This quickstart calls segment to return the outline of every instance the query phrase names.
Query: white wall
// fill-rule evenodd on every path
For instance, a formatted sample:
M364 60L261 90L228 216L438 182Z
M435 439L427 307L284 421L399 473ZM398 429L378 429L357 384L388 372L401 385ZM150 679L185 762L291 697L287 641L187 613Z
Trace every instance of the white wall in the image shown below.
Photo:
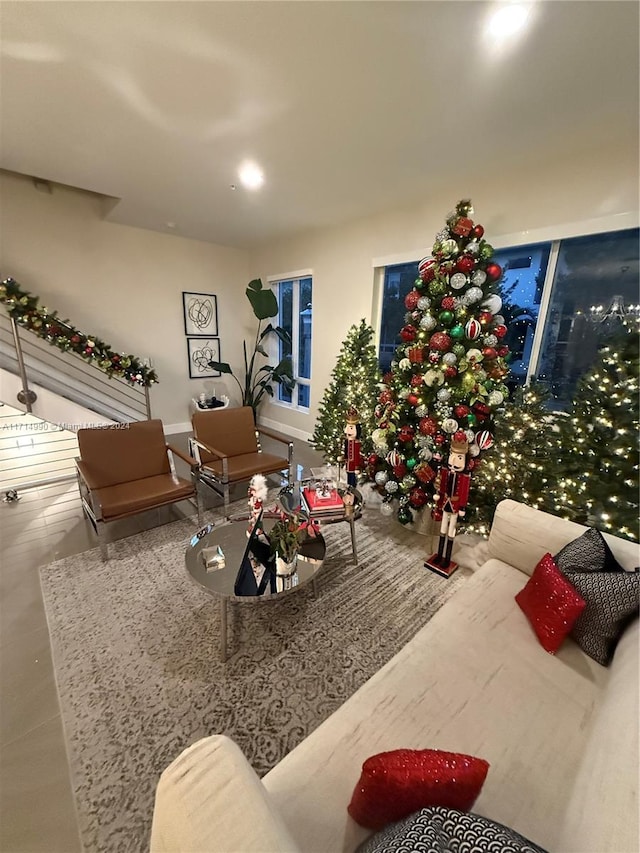
M41 303L84 332L94 334L111 344L114 350L130 352L142 358L150 356L161 381L151 390L152 413L168 425L189 423L189 399L204 389L202 380L190 380L183 321L182 290L217 294L222 359L236 366L241 360L241 340L254 329L250 307L244 292L250 276L247 252L107 222L102 219L100 199L94 195L54 185L52 195L36 191L31 179L0 172L0 273L3 278L13 276L25 289L41 297ZM219 393L225 393L225 380L206 380Z
M313 269L313 340L311 409L309 414L289 411L270 402L262 409L262 419L291 426L299 434L312 434L322 393L329 382L340 348L350 326L364 317L375 326L378 318L372 309L374 284L373 260L393 256L396 263L429 254L436 234L444 225L446 216L460 198L472 198L475 211L474 220L485 227L485 238L497 247L573 235L638 225L638 140L630 139L627 149L576 149L568 159L548 160L523 152L518 164L491 176L479 162L475 181L463 185L454 175L445 176L430 196L413 205L355 222L302 235L258 248L251 255L252 275L266 277L305 268Z
M152 393L153 413L169 424L188 422L188 400L202 389L202 381L189 380L180 293L185 290L217 293L222 358L238 368L243 337L251 338L256 326L243 290L250 279L311 268L314 276L314 301L311 411L307 416L267 402L261 411L261 419L301 437L312 435L318 407L348 328L363 317L375 324L373 305L374 259L397 256L407 260L429 253L436 233L444 226L445 216L460 198L471 197L475 208L475 221L484 224L487 240L498 246L591 232L638 225L638 140L630 139L627 148L576 148L570 157L552 160L523 151L518 162L496 175L489 174L479 162L475 181L464 186L454 175L445 175L430 196L404 208L265 245L249 253L102 221L96 196L55 186L52 196L36 192L30 180L0 173L2 211L0 264L2 277L10 275L82 330L100 335L118 350L132 349L137 356L151 355L161 380ZM236 399L239 393L232 380L215 379L208 384Z

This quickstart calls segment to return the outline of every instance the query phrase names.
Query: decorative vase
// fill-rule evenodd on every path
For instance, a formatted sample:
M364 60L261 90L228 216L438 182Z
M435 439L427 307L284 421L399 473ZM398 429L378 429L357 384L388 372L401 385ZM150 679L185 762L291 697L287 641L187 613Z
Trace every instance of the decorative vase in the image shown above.
M276 576L289 577L296 572L297 564L297 554L294 554L290 562L287 561L278 554L276 554Z

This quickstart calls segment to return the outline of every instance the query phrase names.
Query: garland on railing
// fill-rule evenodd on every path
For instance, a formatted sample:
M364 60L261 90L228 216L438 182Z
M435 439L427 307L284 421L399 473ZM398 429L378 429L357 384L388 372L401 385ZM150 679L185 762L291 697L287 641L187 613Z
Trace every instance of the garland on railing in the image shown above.
M18 324L28 329L60 350L73 352L78 354L89 363L101 370L110 378L114 377L123 379L131 383L147 387L158 382L157 374L134 355L113 352L109 345L95 336L82 333L67 322L59 319L55 311L51 313L45 308L38 305L39 298L21 289L19 285L14 279L9 277L0 284L0 301Z

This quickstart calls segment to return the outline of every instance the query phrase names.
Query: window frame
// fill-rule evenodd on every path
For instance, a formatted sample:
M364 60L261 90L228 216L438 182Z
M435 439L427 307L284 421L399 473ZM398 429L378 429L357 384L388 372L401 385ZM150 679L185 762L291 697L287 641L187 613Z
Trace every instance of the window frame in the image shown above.
M279 290L280 283L292 281L292 325L291 358L296 386L292 392L292 401L279 399L280 387L275 388L275 396L269 399L272 404L291 410L307 414L311 411L312 382L313 346L313 308L311 319L311 348L309 378L299 376L300 308L300 284L303 279L311 278L312 296L313 301L313 272L310 268L289 273L267 276L267 283L274 293L278 302L278 310L277 325L281 325ZM301 385L309 387L309 406L298 405L298 387ZM274 336L269 345L269 353L271 358L279 362L279 339Z

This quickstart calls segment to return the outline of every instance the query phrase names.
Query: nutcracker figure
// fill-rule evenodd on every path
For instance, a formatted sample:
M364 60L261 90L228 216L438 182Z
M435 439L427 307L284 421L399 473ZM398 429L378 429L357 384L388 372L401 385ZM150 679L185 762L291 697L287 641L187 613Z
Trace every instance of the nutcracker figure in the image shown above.
M438 551L425 561L425 565L448 578L459 566L450 559L456 532L457 519L464 517L468 500L471 474L466 471L467 457L469 445L466 435L462 432L456 432L451 440L449 457L447 465L441 468L435 482L438 497L432 514L435 520L441 520Z
M361 426L359 418L359 412L352 406L348 409L346 417L344 451L344 459L348 485L354 487L358 484L356 474L360 471L364 464L361 452Z

